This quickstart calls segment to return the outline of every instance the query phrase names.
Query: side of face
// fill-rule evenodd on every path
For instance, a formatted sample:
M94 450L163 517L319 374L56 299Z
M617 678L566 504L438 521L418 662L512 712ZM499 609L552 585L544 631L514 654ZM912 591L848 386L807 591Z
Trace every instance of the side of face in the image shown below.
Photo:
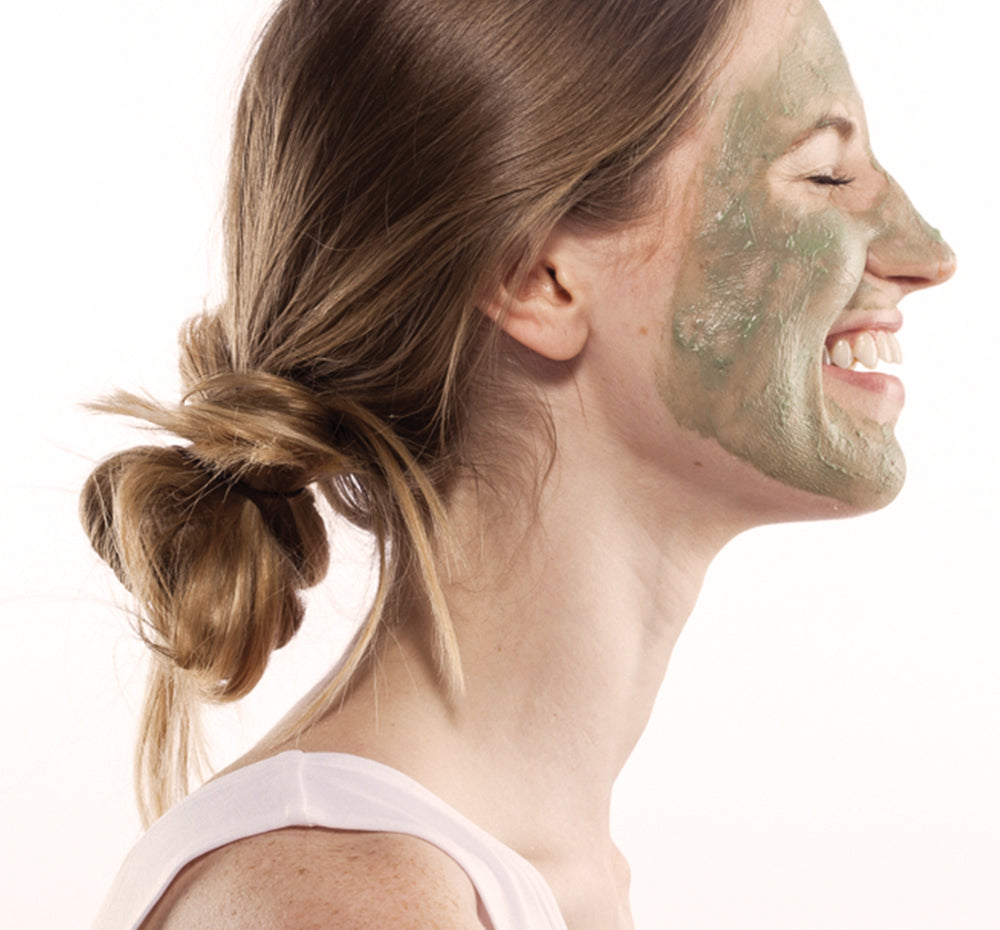
M693 204L692 229L682 242L676 277L668 291L656 369L657 392L676 422L782 484L839 501L853 510L873 509L893 499L903 483L904 458L892 431L904 400L901 382L880 372L845 371L823 360L828 347L845 339L850 347L866 332L876 345L901 324L897 303L907 291L946 279L954 265L952 253L871 154L862 105L840 46L821 7L815 1L761 0L750 5L748 27L720 76L718 92L702 133L697 169L691 173L686 198Z

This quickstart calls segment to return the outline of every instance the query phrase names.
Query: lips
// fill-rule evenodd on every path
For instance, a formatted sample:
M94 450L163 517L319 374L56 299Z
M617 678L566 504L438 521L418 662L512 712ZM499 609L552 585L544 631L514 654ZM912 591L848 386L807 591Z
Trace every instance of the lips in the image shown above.
M895 422L905 402L905 389L899 378L874 369L881 363L898 364L902 361L902 352L896 335L902 324L902 314L895 308L845 311L832 327L826 339L823 356L824 391L844 409L852 409L867 419L883 424Z

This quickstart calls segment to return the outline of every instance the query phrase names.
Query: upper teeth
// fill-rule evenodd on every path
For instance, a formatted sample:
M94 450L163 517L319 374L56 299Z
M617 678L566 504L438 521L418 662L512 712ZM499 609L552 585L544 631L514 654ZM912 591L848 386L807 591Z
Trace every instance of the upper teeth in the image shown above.
M880 360L889 363L898 364L902 362L902 353L900 345L895 335L884 330L864 331L837 338L824 352L824 362L846 369L853 367L858 361L867 368L874 369Z

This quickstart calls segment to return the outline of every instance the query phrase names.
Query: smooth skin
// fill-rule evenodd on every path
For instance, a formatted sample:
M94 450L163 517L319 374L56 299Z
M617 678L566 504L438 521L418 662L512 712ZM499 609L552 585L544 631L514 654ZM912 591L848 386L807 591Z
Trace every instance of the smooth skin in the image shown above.
M554 465L536 501L510 483L501 503L472 479L460 481L448 504L466 560L450 566L446 591L455 620L468 690L462 700L449 700L434 670L426 607L418 600L346 700L293 742L271 743L240 761L239 766L286 748L355 753L397 767L536 865L552 887L570 930L630 929L627 867L609 836L611 786L645 727L670 657L713 556L736 534L761 523L861 512L884 504L900 480L891 429L899 399L823 371L822 350L830 328L892 311L907 292L944 281L953 271L953 256L871 157L859 99L821 9L814 1L753 0L738 43L718 76L717 91L703 123L662 164L662 190L648 217L631 229L601 236L558 229L523 287L514 295L499 293L485 309L500 319L551 414L557 438ZM468 880L445 855L414 839L319 830L288 830L232 844L190 865L146 923L146 930L321 927L481 929L488 926ZM731 281L737 238L723 208L734 200L762 228L752 267L782 266L776 287ZM851 133L824 130L797 146L816 127L816 75L827 74L821 109L850 121ZM809 180L825 171L858 178L854 188ZM792 217L810 236L789 245L779 233ZM540 430L524 439L545 459L548 441ZM787 438L788 448L754 443L756 434ZM828 481L830 450L838 451L836 481ZM529 488L537 461L521 454ZM530 418L507 427L523 435ZM749 100L757 114L741 120Z

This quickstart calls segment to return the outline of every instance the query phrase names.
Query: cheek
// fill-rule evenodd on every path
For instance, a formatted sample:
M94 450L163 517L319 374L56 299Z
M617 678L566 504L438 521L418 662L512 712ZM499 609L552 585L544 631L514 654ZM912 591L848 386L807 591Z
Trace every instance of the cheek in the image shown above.
M664 334L665 366L671 373L669 395L674 406L686 395L686 425L706 432L705 416L726 411L732 416L749 400L779 389L784 393L818 384L819 363L826 332L860 281L864 263L851 253L852 229L835 210L809 214L768 200L765 192L747 191L710 212L714 219L698 235L689 251L673 302L669 332ZM692 423L694 405L701 409L701 420Z
M834 209L808 213L762 197L754 201L747 195L730 209L715 213L721 222L708 223L689 249L662 336L657 386L661 399L677 423L719 443L723 449L785 484L853 503L889 500L902 474L898 450L890 436L869 434L825 398L821 355L827 332L862 284L867 239L852 217Z

